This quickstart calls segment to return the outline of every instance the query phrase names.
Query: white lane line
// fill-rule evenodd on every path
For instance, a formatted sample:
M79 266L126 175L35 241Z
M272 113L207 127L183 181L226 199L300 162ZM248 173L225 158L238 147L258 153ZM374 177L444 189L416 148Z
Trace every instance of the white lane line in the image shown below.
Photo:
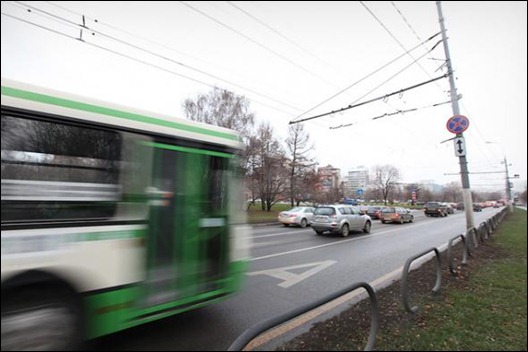
M352 238L345 240L337 241L320 245L298 249L289 251L276 253L258 257L251 258L251 261L256 261L258 260L271 258L296 253L313 250L329 246L342 244L348 242L360 240L370 237L381 235L401 230L401 228L396 229L384 231L377 233L373 233L363 236L359 238ZM407 228L416 227L428 224L436 220L432 220L420 223L405 227Z
M253 239L257 239L269 237L280 236L289 234L300 233L306 231L307 229L303 230L293 231L277 233L272 234L264 235L253 236Z

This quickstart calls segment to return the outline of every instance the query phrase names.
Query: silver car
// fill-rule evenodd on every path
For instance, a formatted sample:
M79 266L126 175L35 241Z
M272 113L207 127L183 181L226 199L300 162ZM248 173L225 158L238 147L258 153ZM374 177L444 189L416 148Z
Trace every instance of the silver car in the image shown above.
M278 221L284 225L284 226L295 225L299 226L303 228L311 224L314 214L314 207L296 207L287 211L283 211L278 214Z
M318 235L322 234L325 232L336 233L340 234L344 237L348 236L350 231L362 231L366 233L370 233L372 221L369 215L361 214L359 207L339 204L337 205L322 205L315 208L313 220L311 226Z

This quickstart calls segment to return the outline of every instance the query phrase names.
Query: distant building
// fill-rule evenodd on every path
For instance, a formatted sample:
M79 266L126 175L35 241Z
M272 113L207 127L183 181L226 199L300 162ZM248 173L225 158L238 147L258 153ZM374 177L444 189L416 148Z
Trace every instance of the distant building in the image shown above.
M330 165L325 166L327 167L319 167L317 171L319 178L319 188L322 192L327 193L334 189L339 188L341 184L341 172L339 168L335 168Z
M363 166L358 166L356 169L350 170L345 178L345 196L351 198L362 198L362 193L366 191L367 186L369 182L369 173L368 169Z

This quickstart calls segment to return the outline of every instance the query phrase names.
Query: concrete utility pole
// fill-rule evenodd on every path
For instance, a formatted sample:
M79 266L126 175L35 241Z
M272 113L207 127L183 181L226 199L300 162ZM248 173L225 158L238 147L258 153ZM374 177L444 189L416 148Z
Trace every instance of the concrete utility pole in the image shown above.
M511 193L510 180L508 166L507 160L505 156L504 155L504 160L503 162L505 166L506 180L506 193L508 204L508 205L510 212L513 212L513 199Z
M459 156L460 171L462 184L462 192L466 218L466 227L468 230L475 227L472 198L469 180L466 154ZM443 14L442 15L441 2L437 1L436 3L438 11L440 25L447 67L450 86L450 92L452 108L454 116L459 115L460 113L458 102L458 96L456 90L450 55L448 46ZM463 133L457 133L456 137L460 140L463 138Z

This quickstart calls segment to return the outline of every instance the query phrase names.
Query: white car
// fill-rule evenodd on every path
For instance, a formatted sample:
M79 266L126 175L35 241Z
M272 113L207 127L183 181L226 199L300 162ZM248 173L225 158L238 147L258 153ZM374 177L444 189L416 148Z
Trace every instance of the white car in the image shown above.
M278 214L278 221L284 225L284 226L295 225L299 226L303 228L311 224L314 214L314 209L316 208L310 207L295 207L287 211L283 211Z

